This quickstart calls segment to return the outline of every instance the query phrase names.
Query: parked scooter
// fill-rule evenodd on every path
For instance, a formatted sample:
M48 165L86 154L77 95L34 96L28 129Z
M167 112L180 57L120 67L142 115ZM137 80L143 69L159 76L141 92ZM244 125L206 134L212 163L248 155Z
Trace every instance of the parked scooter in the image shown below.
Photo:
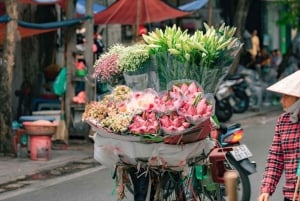
M244 75L245 80L247 83L249 87L251 92L249 98L249 108L252 109L257 109L261 108L262 103L265 95L267 94L266 90L267 86L267 84L260 79L259 73L258 73L254 70L245 68L242 66L240 66L240 74Z
M232 117L233 113L242 113L246 111L249 107L249 98L251 95L251 91L247 82L242 74L232 76L226 75L221 79L219 84L215 93L215 113L218 118L220 122L225 122L227 121Z
M229 120L232 117L233 113L233 109L230 102L230 97L232 93L232 91L229 86L224 85L219 87L215 94L215 114L220 122L225 122Z
M231 105L234 113L242 113L248 110L249 106L249 97L251 94L251 92L248 83L247 83L243 74L237 74L233 75L230 75L226 78L221 86L224 86L229 87L232 92L229 100L230 100Z
M230 86L223 82L227 75L226 73L220 80L218 84L214 95L215 97L215 114L219 121L221 122L225 122L229 120L232 116L233 115L233 111L232 104L234 104L233 100L231 98L232 94L232 90Z

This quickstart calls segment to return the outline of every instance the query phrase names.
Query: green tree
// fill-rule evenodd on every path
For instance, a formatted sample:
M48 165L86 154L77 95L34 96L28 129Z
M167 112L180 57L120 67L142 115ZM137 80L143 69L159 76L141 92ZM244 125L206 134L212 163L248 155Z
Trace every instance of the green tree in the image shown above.
M300 5L300 0L281 0L277 3L283 8L277 23L280 24L289 25L290 27L299 29L300 27Z
M277 24L280 25L284 25L289 26L294 29L299 30L300 26L300 0L278 0L278 5L283 8L280 15L279 19L277 20ZM280 75L284 71L287 66L288 68L288 61L291 55L295 54L294 50L293 45L299 43L293 43L295 42L291 41L286 54L283 58L283 60L280 65L279 68L279 73ZM298 30L295 38L297 39L300 37L300 33Z

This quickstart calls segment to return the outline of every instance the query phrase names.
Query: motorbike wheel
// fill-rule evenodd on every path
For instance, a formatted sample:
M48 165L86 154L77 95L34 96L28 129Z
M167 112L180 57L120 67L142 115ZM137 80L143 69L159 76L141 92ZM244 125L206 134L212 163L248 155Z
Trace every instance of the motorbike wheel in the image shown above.
M225 122L229 120L232 116L233 114L233 110L230 104L226 99L221 100L217 100L216 98L215 107L215 114L220 122Z
M244 92L242 91L235 91L234 94L234 100L236 104L233 107L233 112L236 113L242 113L246 111L249 107L249 99L248 95Z
M252 108L253 108L257 106L258 104L258 97L256 96L252 96L251 98L250 96L249 107Z

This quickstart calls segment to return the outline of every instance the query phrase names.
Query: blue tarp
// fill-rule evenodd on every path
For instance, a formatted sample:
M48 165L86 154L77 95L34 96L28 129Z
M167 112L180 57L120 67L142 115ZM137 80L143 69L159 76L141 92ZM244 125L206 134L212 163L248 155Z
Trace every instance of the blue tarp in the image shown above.
M60 21L55 22L41 23L31 23L19 20L18 21L18 25L23 27L35 29L51 29L56 28L65 27L81 23L83 21L92 18L89 16L85 16L85 17L73 19Z
M51 29L63 27L69 26L81 23L85 20L93 18L90 16L83 16L85 17L73 19L60 21L43 23L35 23L27 22L20 20L17 21L19 26L26 27L24 28L41 29ZM10 19L8 15L2 15L4 16L0 16L0 23L5 23L9 21Z
M203 7L208 1L209 0L195 0L195 1L182 5L178 7L179 9L184 11L188 11L188 12L197 10Z
M5 23L9 21L10 19L8 15L3 15L1 16L0 17L0 23Z
M83 0L77 0L76 7L76 12L81 15L84 15L86 12L86 7L85 2L87 1ZM101 5L97 3L94 3L93 6L93 13L97 13L103 11L105 8L106 10L106 7Z

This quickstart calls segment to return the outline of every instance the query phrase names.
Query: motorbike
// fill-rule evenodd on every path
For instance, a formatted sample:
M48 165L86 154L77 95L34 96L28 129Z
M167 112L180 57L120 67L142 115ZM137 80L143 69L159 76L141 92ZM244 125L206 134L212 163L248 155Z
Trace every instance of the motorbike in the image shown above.
M231 75L227 77L224 81L221 86L225 86L224 85L229 88L232 92L230 97L229 99L234 113L242 113L248 110L249 106L249 98L251 95L251 91L248 84L245 79L245 76L242 74L238 74L234 75Z
M201 200L214 201L221 201L226 200L226 191L224 183L224 175L227 170L236 170L239 176L237 184L237 200L242 201L250 201L251 191L249 176L250 175L256 172L256 163L250 160L252 154L248 147L244 144L241 144L241 140L243 136L244 132L239 123L229 126L219 126L221 127L210 134L216 140L218 144L210 153L209 158L210 165L194 165L191 169L193 188L195 193ZM196 197L190 200L197 200Z
M215 109L216 107L215 113L218 118L220 122L226 122L232 117L233 113L242 113L248 110L250 102L249 98L252 94L251 89L248 83L246 82L245 75L241 74L234 75L230 75L226 74L220 81L220 82L215 93Z
M221 122L225 122L229 120L232 116L233 114L233 110L232 105L235 104L235 103L231 97L233 92L232 93L232 88L224 82L225 79L227 75L224 75L220 80L218 84L217 90L215 92L215 96L214 94L215 100L215 114L219 121Z
M143 197L137 200L155 200L156 193L157 189L162 194L163 200L170 200L190 201L194 200L217 201L222 201L226 200L226 191L224 181L224 175L227 170L237 170L239 177L237 183L237 193L239 201L250 201L251 191L249 176L250 175L256 172L256 163L250 160L252 153L246 145L241 143L244 132L239 123L227 127L223 125L211 132L211 137L215 139L217 143L208 156L199 156L199 158L195 160L191 160L186 168L181 171L171 170L167 167L163 167L163 171L157 169L151 173L146 167L140 177L131 173L129 177L125 178L123 175L123 180L130 181L126 184L126 188L132 193L142 192ZM147 196L147 189L149 190L148 183L152 183L151 192ZM150 175L147 177L142 177L146 174ZM140 168L144 168L142 165Z
M215 114L219 120L221 122L225 122L229 120L232 117L233 113L233 109L230 102L231 91L229 87L223 86L216 92L215 97Z
M266 93L267 84L261 80L259 75L256 71L251 69L241 68L240 74L244 75L245 80L247 83L249 87L251 92L249 96L249 108L254 109L259 109L261 106L264 96L267 92Z

